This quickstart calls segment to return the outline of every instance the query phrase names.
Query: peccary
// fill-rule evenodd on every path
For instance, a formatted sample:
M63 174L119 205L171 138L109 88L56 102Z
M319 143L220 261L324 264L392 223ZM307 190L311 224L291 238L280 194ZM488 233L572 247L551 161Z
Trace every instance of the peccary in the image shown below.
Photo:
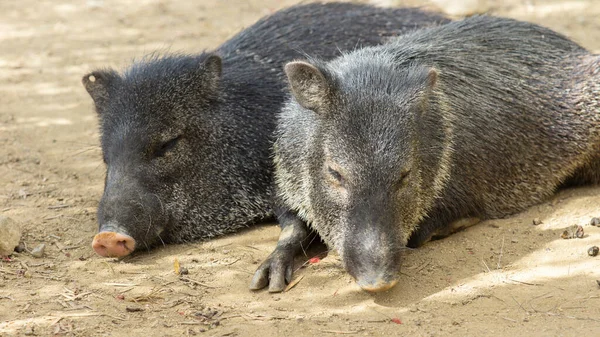
M313 59L288 63L285 67L293 95L281 114L276 132L275 153L277 193L285 209L280 218L283 241L255 274L253 285L266 285L268 275L278 286L291 275L291 263L300 243L289 239L304 237L307 222L331 248L337 249L346 269L364 290L383 291L397 284L403 248L420 246L435 233L447 233L451 223L460 219L486 219L503 217L520 211L545 199L566 182L599 183L600 173L600 56L591 54L567 38L540 26L508 19L480 16L411 33L384 45L354 51L329 62Z
M286 93L285 77L282 70L284 63L307 53L331 59L341 51L376 44L412 29L447 21L443 17L415 9L384 9L363 5L339 3L322 4L314 3L289 8L262 19L226 42L214 51L195 55L150 56L134 64L121 75L112 69L95 71L83 77L83 83L95 103L101 127L101 143L107 170L104 193L98 208L99 233L94 237L93 246L99 255L122 257L141 247L149 248L158 243L179 242L211 238L272 217L273 207L270 201L272 188L272 162L270 157L276 114L282 106Z

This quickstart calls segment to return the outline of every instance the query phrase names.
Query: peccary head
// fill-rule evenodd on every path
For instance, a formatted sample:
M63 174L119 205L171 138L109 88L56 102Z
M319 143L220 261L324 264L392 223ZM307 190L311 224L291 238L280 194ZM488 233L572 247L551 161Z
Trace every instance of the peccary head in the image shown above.
M288 63L285 68L294 98L285 108L305 113L312 133L307 152L302 154L308 162L308 219L312 226L328 244L339 251L345 267L363 289L371 291L385 290L396 284L401 263L401 254L412 232L426 213L435 184L441 184L443 179L438 173L443 150L444 131L435 130L429 133L430 140L419 134L422 128L442 129L436 120L438 104L434 94L438 75L434 67L416 66L400 69L394 67L392 58L383 56L378 60L368 59L358 62L354 59L349 62L342 58L329 63L299 61Z
M222 111L223 94L220 90L221 60L217 55L204 54L200 56L175 56L150 58L135 64L122 75L112 70L95 71L83 77L84 86L94 100L100 123L103 157L107 167L104 193L98 209L99 234L94 238L93 248L102 256L125 256L137 248L145 248L163 242L182 242L187 240L211 237L228 231L222 224L238 217L245 221L248 215L230 214L234 204L244 202L244 187L238 188L238 180L246 178L236 176L235 168L244 165L229 159L236 154L234 135L229 128L236 128L230 120L231 111ZM251 186L241 182L240 186Z

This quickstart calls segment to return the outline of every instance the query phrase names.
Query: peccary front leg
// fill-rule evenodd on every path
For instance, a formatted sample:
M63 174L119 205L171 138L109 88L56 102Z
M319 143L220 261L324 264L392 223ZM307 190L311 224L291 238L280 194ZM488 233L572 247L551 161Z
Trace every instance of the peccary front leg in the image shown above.
M281 292L291 280L293 271L294 258L302 248L302 243L307 237L309 232L306 223L302 220L293 212L289 210L281 208L277 210L277 217L282 230L277 245L275 249L263 263L259 266L252 279L250 286L250 290L258 290L263 288L269 286L268 292Z

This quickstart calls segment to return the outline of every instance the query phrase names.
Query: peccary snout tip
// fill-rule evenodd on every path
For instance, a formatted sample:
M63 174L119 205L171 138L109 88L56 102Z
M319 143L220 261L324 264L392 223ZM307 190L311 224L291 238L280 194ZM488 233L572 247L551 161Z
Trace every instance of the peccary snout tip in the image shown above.
M369 277L365 277L357 279L357 284L364 290L370 292L382 292L390 289L395 286L398 282L398 278L391 279L379 276L380 277L375 277L371 278Z
M105 257L123 257L128 255L134 251L136 242L131 236L125 234L114 232L104 231L95 235L92 244L94 251L99 255Z

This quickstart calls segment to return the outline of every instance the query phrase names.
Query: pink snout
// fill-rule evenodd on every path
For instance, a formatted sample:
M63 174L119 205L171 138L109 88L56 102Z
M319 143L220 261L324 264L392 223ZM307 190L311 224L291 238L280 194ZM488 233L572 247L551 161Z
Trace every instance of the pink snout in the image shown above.
M134 251L135 247L135 240L131 237L127 235L114 232L101 232L96 234L93 240L92 247L97 254L104 257L123 257L128 255Z

